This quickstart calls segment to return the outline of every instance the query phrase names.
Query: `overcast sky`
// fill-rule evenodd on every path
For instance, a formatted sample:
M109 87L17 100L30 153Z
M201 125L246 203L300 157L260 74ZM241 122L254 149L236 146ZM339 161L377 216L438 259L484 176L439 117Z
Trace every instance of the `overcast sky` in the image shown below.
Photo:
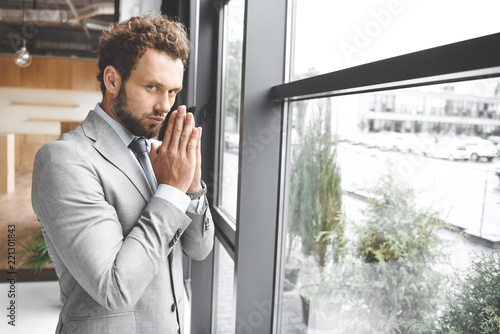
M343 0L297 0L297 5L295 69L296 73L303 72L312 67L316 68L320 73L324 73L402 54L485 35L500 32L500 0Z

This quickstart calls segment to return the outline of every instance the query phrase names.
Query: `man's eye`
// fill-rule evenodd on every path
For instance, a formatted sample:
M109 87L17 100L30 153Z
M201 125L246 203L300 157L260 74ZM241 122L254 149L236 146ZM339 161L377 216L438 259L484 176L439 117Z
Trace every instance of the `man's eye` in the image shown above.
M153 85L148 85L147 88L152 91L157 91L158 89L158 87Z

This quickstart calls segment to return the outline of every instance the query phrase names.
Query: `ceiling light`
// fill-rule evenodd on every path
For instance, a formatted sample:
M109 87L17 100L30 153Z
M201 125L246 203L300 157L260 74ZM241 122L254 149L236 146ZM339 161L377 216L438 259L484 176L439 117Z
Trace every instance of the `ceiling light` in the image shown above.
M27 51L26 46L26 41L24 37L23 35L23 46L16 52L14 57L14 61L16 65L22 68L28 67L31 64L32 58L31 54ZM24 28L25 16L25 0L23 0L23 4L22 23L22 28Z
M31 54L30 54L26 48L25 44L26 44L24 39L23 42L23 46L16 52L14 57L14 61L16 65L22 68L27 67L31 64L32 58Z

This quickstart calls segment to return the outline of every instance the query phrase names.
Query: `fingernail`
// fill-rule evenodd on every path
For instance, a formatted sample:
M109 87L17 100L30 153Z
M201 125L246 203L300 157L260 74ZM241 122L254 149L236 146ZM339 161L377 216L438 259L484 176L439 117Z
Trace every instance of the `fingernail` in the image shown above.
M187 113L186 118L186 119L190 120L192 118L192 114L191 113Z

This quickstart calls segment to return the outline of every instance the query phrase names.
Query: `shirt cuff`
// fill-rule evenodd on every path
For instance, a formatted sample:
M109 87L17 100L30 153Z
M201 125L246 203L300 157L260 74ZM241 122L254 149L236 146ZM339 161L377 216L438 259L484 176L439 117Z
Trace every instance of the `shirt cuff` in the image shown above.
M204 195L199 198L200 199L191 200L189 205L187 211L197 214L201 214L205 212L207 205L208 207L208 202L205 195Z
M178 208L183 212L189 211L189 212L197 214L202 214L206 209L208 202L205 195L201 196L199 199L191 200L187 195L183 193L178 189L169 185L165 184L159 184L154 196L158 197L167 201L168 201Z
M186 212L188 208L191 204L191 199L180 190L172 186L165 184L159 184L159 185L154 195L156 197L158 197L168 201L178 208L183 212Z

